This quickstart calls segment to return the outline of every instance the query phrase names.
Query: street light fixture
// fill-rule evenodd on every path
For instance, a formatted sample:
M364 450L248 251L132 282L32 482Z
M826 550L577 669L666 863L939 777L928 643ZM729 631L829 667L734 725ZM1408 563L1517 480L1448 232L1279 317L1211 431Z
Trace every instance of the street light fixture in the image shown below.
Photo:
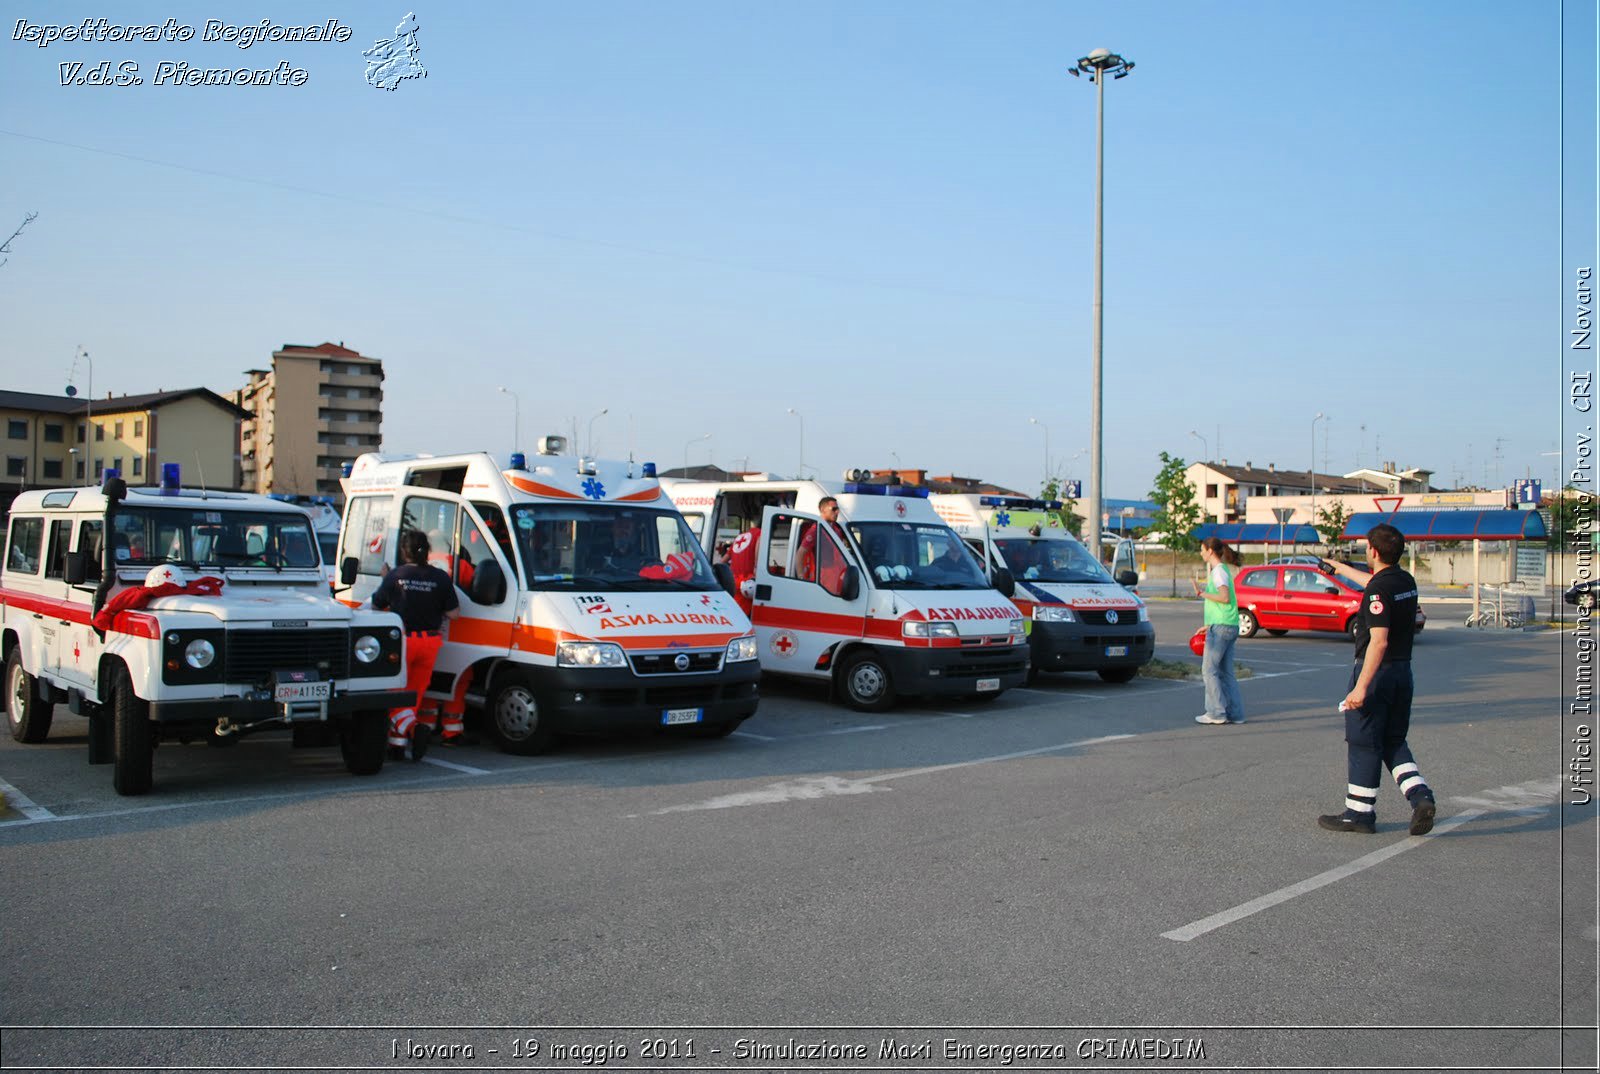
M608 408L604 408L591 417L588 424L587 443L587 453L590 457L594 457L593 432L594 422L608 413Z
M1098 561L1101 550L1103 455L1102 411L1103 407L1103 192L1104 164L1104 87L1107 74L1116 79L1124 78L1135 67L1134 63L1101 47L1079 59L1070 72L1075 78L1086 72L1097 88L1095 259L1093 310L1093 363L1091 435L1092 439L1090 500L1088 507L1088 546Z
M80 344L75 354L72 369L69 375L69 380L75 376L77 361L82 358L88 368L87 392L85 396L85 419L84 423L86 458L92 449L93 438L92 429L93 373L93 364L88 351ZM70 397L76 396L76 387L69 382L65 393Z
M1310 475L1311 497L1310 506L1311 524L1314 531L1317 522L1316 509L1315 441L1316 422L1329 418L1320 410L1311 421L1311 468Z
M1190 430L1189 435L1201 440L1206 459L1202 461L1210 462L1209 441L1201 434L1194 430Z
M1050 467L1049 434L1048 424L1040 421L1035 417L1029 417L1029 423L1040 427L1044 432L1044 474L1041 492L1049 483L1051 478Z
M799 468L797 472L797 477L803 478L805 466L804 459L804 422L803 415L796 409L791 407L786 409L788 414L796 416L799 421Z
M690 446L699 442L710 439L713 434L709 432L700 436L689 439L685 444L684 449L684 476L687 478L689 450Z
M518 394L503 386L497 386L497 391L511 396L514 404L514 431L512 451L516 451L520 442L520 400Z

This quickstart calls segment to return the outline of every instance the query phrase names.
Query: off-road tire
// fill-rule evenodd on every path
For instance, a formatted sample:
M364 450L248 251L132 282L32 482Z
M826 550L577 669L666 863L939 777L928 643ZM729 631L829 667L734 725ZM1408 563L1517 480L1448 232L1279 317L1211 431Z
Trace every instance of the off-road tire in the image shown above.
M120 668L113 673L111 687L114 730L113 786L119 795L136 796L148 793L153 785L153 757L156 735L149 719L148 704L136 695L127 672Z
M52 723L54 704L43 700L40 686L36 679L24 670L20 645L13 649L5 663L4 681L5 699L11 736L19 743L39 743L46 739Z
M387 752L388 715L384 709L354 711L339 727L339 744L345 767L352 775L367 776L378 773L383 767Z

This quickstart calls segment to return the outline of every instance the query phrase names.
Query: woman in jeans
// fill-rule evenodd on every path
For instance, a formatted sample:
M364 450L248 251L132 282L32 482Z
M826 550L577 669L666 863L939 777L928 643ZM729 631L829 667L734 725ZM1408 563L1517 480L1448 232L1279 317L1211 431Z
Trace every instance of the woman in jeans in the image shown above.
M1196 722L1204 724L1244 723L1242 700L1233 666L1233 653L1239 634L1239 616L1234 576L1240 561L1237 553L1215 537L1201 541L1201 554L1208 571L1206 584L1203 588L1197 580L1194 584L1195 594L1203 599L1206 627L1203 666L1206 711L1195 718Z

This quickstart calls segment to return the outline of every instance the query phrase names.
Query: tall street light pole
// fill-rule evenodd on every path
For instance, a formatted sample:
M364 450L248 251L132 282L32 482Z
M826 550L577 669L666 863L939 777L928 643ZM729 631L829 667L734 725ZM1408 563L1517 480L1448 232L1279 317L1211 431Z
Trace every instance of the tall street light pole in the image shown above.
M1209 442L1203 435L1192 429L1188 435L1201 440L1206 457L1204 461L1209 462Z
M587 444L586 453L592 457L594 456L593 433L594 422L608 413L608 408L603 408L589 419L587 434Z
M685 444L684 449L684 476L687 477L689 449L692 445L711 438L713 434L709 432L700 436L689 439Z
M1317 421L1326 419L1327 415L1320 411L1312 418L1311 427L1311 470L1310 474L1311 496L1310 507L1311 523L1314 530L1317 521L1316 508L1316 477L1315 454L1315 434Z
M514 430L512 452L516 451L520 442L520 400L518 394L503 386L497 386L497 391L511 396L514 404Z
M1088 546L1098 560L1100 556L1103 501L1103 436L1102 419L1103 397L1103 188L1104 166L1104 89L1107 75L1119 79L1130 73L1135 64L1101 47L1081 58L1070 72L1075 78L1086 72L1097 87L1095 238L1095 263L1093 309L1093 356L1091 442L1091 485L1088 509Z
M804 459L804 424L803 415L796 409L791 407L786 409L788 414L796 416L799 421L799 469L796 476L803 479L805 466Z
M1047 424L1040 421L1035 417L1028 418L1030 424L1038 425L1044 432L1044 474L1041 486L1041 495L1044 488L1048 486L1051 478L1050 467L1049 434L1049 429Z

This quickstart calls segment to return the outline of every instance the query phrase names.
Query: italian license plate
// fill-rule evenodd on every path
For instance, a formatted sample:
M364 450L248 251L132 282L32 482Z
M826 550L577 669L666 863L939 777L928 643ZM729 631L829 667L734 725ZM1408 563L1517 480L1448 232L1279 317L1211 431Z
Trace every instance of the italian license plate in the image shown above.
M294 702L327 700L331 698L332 683L327 681L316 682L280 682L275 685L273 699L277 702Z
M665 710L661 722L667 726L700 723L704 711L699 708Z
M1110 646L1105 649L1105 655L1108 657L1126 657L1128 654L1128 646Z
M996 678L984 678L976 680L976 688L978 692L987 692L998 691L1000 688L1000 681L997 676Z

